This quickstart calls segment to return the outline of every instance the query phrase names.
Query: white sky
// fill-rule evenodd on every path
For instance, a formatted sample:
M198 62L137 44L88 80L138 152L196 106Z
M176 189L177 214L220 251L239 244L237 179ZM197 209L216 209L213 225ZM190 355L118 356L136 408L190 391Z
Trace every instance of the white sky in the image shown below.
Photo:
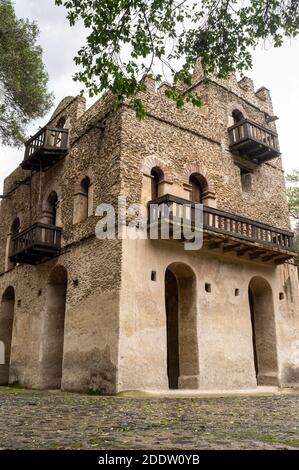
M254 52L254 67L247 75L254 79L256 89L263 85L270 89L274 106L275 113L281 119L277 122L281 148L283 153L284 167L287 172L299 167L298 159L299 119L297 114L299 109L299 40L284 45L281 49L264 48L260 47ZM40 29L40 35L39 42L44 52L44 61L50 77L50 88L55 94L55 106L67 95L77 95L83 86L75 82L71 79L76 69L73 58L78 50L84 43L85 35L83 27L70 28L67 21L62 7L56 7L53 0L14 0L17 16L32 20L36 20ZM0 195L2 191L3 179L21 162L23 155L23 150L0 146ZM34 134L38 127L47 121L47 117L34 123L29 130L29 134ZM88 100L88 106L92 102Z

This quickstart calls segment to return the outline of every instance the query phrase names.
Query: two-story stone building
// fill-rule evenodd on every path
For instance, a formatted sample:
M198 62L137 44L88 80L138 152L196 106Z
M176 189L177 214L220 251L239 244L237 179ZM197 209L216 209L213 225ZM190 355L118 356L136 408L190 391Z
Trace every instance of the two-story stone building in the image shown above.
M157 91L153 82L148 80L145 94L146 118L140 123L126 104L114 112L111 99L107 94L85 112L85 99L68 97L61 102L48 124L27 142L23 163L5 181L0 212L0 346L4 355L0 369L1 384L17 383L27 387L85 391L94 390L109 393L131 389L247 389L262 384L294 386L299 384L299 301L297 272L293 264L293 236L290 225L283 172L270 95L266 87L256 91L249 78L222 80L211 77L205 82L199 64L194 73L192 88L203 97L204 106L198 109L188 104L180 111L164 95L165 83ZM124 239L100 240L95 237L96 207L102 202L116 205L119 195L127 197L129 203L142 203L151 207L151 201L163 202L177 211L187 202L204 204L204 247L197 251L186 251L181 240Z

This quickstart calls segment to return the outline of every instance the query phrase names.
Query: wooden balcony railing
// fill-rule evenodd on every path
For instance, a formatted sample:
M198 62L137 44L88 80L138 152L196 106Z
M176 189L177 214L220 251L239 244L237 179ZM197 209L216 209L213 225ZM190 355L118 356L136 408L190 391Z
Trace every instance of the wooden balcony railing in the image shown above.
M24 169L33 170L41 169L44 171L65 156L68 150L68 129L59 129L47 126L42 129L25 143L25 152L24 159L20 166Z
M257 258L256 253L267 260L278 260L281 262L294 256L294 236L293 232L281 229L244 217L221 210L205 206L203 206L203 232L206 239L214 239L214 247L223 248L227 251L231 251L229 247L233 247L233 250L240 256L247 253L253 258ZM148 203L148 224L159 224L165 216L172 224L180 225L184 224L194 226L195 203L185 199L170 195L165 195ZM220 240L216 241L219 234Z
M276 133L264 127L249 120L242 120L242 121L234 125L228 129L230 142L230 150L237 155L248 157L246 158L259 164L271 159L278 157L280 154L278 139L278 137Z
M37 264L48 259L51 259L59 254L61 247L61 236L62 228L42 223L36 223L25 230L12 237L12 249L10 259L13 262L27 264Z

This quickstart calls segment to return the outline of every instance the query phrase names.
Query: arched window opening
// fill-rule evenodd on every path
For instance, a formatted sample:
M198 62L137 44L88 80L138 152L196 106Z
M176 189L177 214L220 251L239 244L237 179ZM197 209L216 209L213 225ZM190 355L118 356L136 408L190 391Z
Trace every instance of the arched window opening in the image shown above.
M154 167L151 171L152 182L151 189L151 194L152 200L156 199L160 196L159 191L159 186L161 182L162 182L164 178L164 174L162 170L158 167Z
M49 225L57 226L57 217L58 197L56 191L52 191L48 197L46 205L45 215L46 221Z
M90 178L86 175L81 181L77 192L74 197L74 209L73 222L76 223L82 222L83 220L87 219L92 212L92 190L91 192L92 187Z
M233 120L234 120L234 124L236 124L244 120L244 118L243 114L240 110L236 109L232 112Z
M11 226L11 230L10 232L12 236L17 235L20 231L20 219L17 217L13 222Z
M202 186L200 182L198 177L194 174L192 174L189 179L189 183L191 186L191 199L193 202L202 203L202 199L203 191Z
M87 175L81 182L81 186L83 194L87 196L88 196L89 189L90 185L90 179Z
M0 385L7 385L9 381L9 372L11 353L11 348L13 328L14 309L15 303L15 293L14 288L11 286L5 290L1 300L0 321L0 342L2 346L2 357L0 363Z
M90 183L91 185L90 179L87 175L82 181L81 183L82 195L82 219L80 220L84 220L88 217L89 213L89 197Z
M207 181L204 176L198 173L192 173L189 178L189 183L191 187L191 199L193 202L200 203L204 203L204 200L208 192L208 185Z
M63 116L58 120L57 127L59 129L63 129L65 126L66 122L66 118Z

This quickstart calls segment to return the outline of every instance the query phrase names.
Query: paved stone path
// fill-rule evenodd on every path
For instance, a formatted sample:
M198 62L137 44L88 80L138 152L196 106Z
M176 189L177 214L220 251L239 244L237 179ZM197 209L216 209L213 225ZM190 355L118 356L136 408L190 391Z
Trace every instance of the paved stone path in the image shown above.
M156 397L128 396L106 397L56 392L44 392L0 387L0 449L199 449L274 449L299 448L299 395L281 395L268 397L246 396L217 398L171 397Z

